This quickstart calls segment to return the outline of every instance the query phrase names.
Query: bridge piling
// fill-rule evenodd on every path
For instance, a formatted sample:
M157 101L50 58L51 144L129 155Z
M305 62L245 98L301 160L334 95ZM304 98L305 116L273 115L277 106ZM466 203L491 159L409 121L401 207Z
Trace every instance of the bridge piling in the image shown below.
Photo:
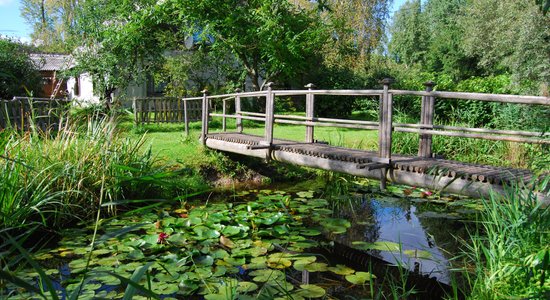
M421 118L420 123L423 125L428 125L425 127L421 127L421 129L432 129L434 117L435 103L435 96L422 96L421 113ZM432 134L423 133L419 135L420 140L419 142L418 157L428 158L432 157ZM424 83L426 92L431 92L436 84L432 80Z
M314 95L311 93L307 93L306 96L306 121L313 122L314 114ZM310 125L306 125L306 131L305 142L308 143L313 143L314 141L314 126ZM309 91L313 90L315 86L313 83L310 83L305 86Z
M240 88L236 88L235 91L238 94L235 96L235 113L237 117L236 118L236 128L238 133L242 133L243 131L242 121L241 106L241 99L240 95L237 95L242 92Z
M392 101L393 99L392 94L389 93L389 88L391 83L391 79L386 78L381 81L383 85L383 91L382 96L380 100L380 107L379 118L380 122L379 127L379 158L391 160L392 136L392 129L393 105ZM381 168L380 171L381 172L380 177L380 189L386 189L386 175L388 171L388 168Z
M201 140L203 146L206 146L206 142L208 131L208 125L209 111L208 113L209 106L208 91L209 90L205 89L201 92L203 93L202 106L202 117Z

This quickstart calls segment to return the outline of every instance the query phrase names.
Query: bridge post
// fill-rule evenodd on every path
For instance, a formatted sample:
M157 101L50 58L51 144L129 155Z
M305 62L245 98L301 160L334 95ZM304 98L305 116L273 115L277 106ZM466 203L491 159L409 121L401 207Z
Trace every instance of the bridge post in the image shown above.
M208 95L208 91L209 90L205 89L201 92L203 93L202 106L202 122L201 137L200 139L204 147L206 145L206 141L208 132L208 128L209 106L207 95Z
M269 146L271 146L273 142L274 119L274 97L272 89L274 82L270 82L265 85L267 88L266 96L265 123L265 139L264 143Z
M272 152L271 151L271 147L273 143L274 118L274 96L272 88L274 84L273 82L268 82L265 86L267 87L266 96L265 121L265 127L264 140L261 144L266 148L266 161L270 161Z
M189 135L189 125L188 108L188 101L184 99L183 98L183 103L184 125L186 137L190 136Z
M242 121L241 114L241 99L240 95L236 95L235 98L235 114L237 115L236 120L236 128L238 133L242 133L243 131ZM235 91L237 93L241 93L241 89L240 88L236 88Z
M310 93L306 93L306 121L310 121L311 122L313 121L314 113L314 94ZM305 142L308 143L313 143L314 141L314 126L312 125L306 125L306 131ZM310 83L305 86L309 91L313 90L315 87L314 83Z
M379 125L379 157L391 161L392 136L393 100L392 94L389 93L389 89L392 79L386 78L381 81L383 85L383 92L382 96L380 100ZM381 168L380 171L380 188L385 190L386 186L386 178L387 168Z
M433 125L435 105L435 97L431 96L422 96L421 114L421 118L420 123L423 125L427 125L426 127L421 129L432 129L431 126ZM420 139L419 144L418 155L419 157L428 158L432 157L432 134L420 134ZM426 92L431 92L436 84L432 80L424 83Z
M226 132L227 121L226 118L226 105L227 105L226 101L227 101L226 99L222 99L222 116L223 114L222 121L222 131L225 132Z

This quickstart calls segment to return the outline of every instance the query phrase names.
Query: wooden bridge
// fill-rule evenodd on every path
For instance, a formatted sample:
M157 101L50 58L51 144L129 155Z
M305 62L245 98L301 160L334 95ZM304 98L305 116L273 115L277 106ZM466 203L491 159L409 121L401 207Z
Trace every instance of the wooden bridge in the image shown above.
M304 166L345 173L380 180L381 187L385 188L387 181L435 190L441 190L476 197L487 197L491 191L504 193L504 186L517 184L527 192L533 190L541 201L550 202L548 189L535 190L537 178L528 170L472 164L438 158L432 152L432 136L437 135L523 143L550 144L550 133L457 127L453 126L434 125L435 101L457 101L472 100L519 104L540 105L550 105L550 98L545 97L433 91L433 82L427 82L425 91L390 90L390 80L382 80L383 90L314 90L311 84L306 86L307 90L274 90L271 84L267 84L267 91L237 93L209 96L205 90L202 97L183 99L187 101L202 101L202 126L201 141L208 148ZM366 121L316 117L314 113L315 109L315 98L320 95L367 97L379 102L379 121ZM314 128L322 126L374 130L378 130L378 151L368 151L332 146L324 142L317 142L314 137ZM421 115L419 124L393 123L393 97L408 95L421 97ZM415 133L419 135L419 143L418 156L409 156L392 153L392 132ZM274 113L274 104L278 97L305 98L305 115L279 115ZM306 127L305 141L294 141L274 138L274 124L287 124L302 125ZM264 135L260 136L243 133L243 120L251 120L263 122L265 126ZM241 110L241 103L246 98L250 101L265 100L265 113L251 112ZM212 117L222 117L223 133L209 133L209 121ZM234 131L227 131L226 118L236 118L236 127ZM222 101L222 113L210 112L213 103ZM228 113L227 101L234 101L234 113Z

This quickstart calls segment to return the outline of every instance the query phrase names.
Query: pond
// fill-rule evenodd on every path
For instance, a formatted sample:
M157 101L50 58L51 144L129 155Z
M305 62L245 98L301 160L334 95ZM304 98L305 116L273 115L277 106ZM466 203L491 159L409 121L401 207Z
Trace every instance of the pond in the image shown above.
M383 294L406 295L413 287L425 289L427 294L417 294L417 299L440 298L450 280L449 259L457 254L456 236L465 234L465 221L477 208L475 202L458 198L446 199L436 198L428 191L392 186L389 193L374 192L373 184L362 182L342 195L329 197L314 182L281 189L243 191L182 201L170 205L164 204L145 210L130 211L100 222L97 237L93 237L94 225L63 231L63 237L54 249L44 249L32 255L40 268L18 270L17 277L36 287L47 288L50 281L52 288L62 298L79 295L79 299L105 298L111 299L134 295L134 299L157 295L165 299L237 299L374 298ZM33 295L7 283L0 296L9 295L10 299L27 299ZM144 287L127 283L130 278Z

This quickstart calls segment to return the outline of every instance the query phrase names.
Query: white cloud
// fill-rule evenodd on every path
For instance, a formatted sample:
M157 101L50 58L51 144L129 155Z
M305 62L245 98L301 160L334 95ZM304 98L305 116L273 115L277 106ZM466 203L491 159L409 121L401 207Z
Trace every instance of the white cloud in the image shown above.
M0 0L0 6L7 6L14 2L14 0Z

